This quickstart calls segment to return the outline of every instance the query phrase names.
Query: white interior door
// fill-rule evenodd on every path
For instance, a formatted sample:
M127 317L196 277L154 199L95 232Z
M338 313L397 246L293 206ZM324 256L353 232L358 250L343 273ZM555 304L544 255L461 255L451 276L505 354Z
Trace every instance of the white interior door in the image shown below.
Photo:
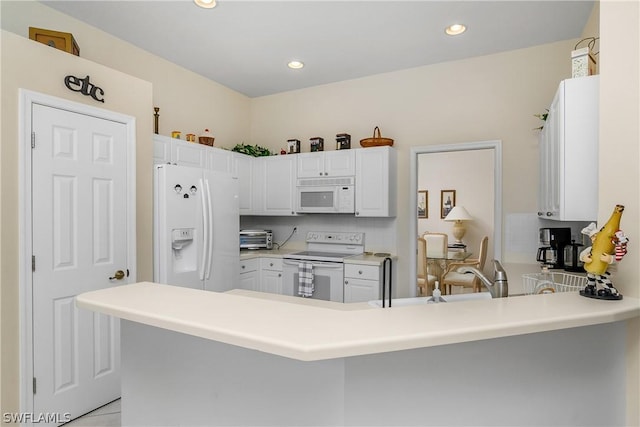
M32 279L33 371L34 379L33 413L69 413L73 419L120 396L119 321L108 316L79 309L75 306L74 297L79 293L127 283L128 279L127 184L127 132L125 124L37 104L32 105L32 130L35 136L32 152L32 243L35 266Z

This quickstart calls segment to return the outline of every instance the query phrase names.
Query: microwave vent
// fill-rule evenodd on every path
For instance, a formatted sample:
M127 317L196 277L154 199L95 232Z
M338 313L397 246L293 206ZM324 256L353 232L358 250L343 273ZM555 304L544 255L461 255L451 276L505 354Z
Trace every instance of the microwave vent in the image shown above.
M303 187L308 186L339 186L341 185L350 186L354 185L354 177L337 177L335 178L318 178L298 179L298 185Z

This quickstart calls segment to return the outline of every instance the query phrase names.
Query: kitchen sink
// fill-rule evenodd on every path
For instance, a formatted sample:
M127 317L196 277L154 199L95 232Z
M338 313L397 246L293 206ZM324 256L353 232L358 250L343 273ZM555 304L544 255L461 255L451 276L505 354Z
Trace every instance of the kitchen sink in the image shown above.
M441 296L448 303L459 302L463 301L476 300L491 299L491 296L489 292L480 292L476 293L471 293L448 295ZM398 307L412 305L417 305L434 304L434 301L427 301L432 297L413 297L411 298L404 298L392 299L392 307ZM382 308L382 300L373 300L368 302L369 306Z

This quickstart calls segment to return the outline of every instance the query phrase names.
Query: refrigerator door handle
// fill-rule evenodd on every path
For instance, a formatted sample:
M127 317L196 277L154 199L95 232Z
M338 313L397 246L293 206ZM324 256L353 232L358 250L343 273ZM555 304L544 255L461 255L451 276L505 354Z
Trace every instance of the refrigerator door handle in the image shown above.
M203 236L202 255L202 259L200 264L200 268L199 275L200 280L204 280L205 276L206 265L208 258L208 240L209 230L208 215L206 211L206 200L207 198L205 194L206 193L204 184L202 178L199 181L199 186L203 191L200 192L202 205L202 210L201 210L203 225Z
M211 270L213 254L213 214L211 198L211 191L209 183L209 179L205 178L205 183L207 206L207 215L209 227L208 228L208 232L206 235L208 250L208 255L206 267L206 281L210 278L211 274Z

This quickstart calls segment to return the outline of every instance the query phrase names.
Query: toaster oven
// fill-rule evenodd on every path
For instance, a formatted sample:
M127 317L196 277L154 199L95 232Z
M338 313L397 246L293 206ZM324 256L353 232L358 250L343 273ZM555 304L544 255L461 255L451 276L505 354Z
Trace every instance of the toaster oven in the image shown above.
M272 249L273 245L273 234L271 230L240 230L239 239L240 249Z

